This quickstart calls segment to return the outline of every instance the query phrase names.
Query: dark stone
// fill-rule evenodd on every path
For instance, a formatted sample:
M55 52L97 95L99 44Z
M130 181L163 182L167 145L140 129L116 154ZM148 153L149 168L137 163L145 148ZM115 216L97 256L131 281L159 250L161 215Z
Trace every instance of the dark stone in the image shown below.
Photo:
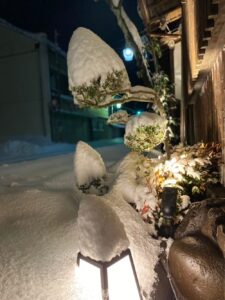
M171 277L173 281L174 287L178 294L182 296L181 299L196 300L224 300L225 282L224 280L225 276L225 260L219 248L210 240L202 235L183 237L182 239L174 241L171 247L169 255L169 268Z
M170 249L168 262L169 272L171 276L171 281L177 296L178 300L225 300L225 198L211 198L198 203L194 203L175 233L175 240Z

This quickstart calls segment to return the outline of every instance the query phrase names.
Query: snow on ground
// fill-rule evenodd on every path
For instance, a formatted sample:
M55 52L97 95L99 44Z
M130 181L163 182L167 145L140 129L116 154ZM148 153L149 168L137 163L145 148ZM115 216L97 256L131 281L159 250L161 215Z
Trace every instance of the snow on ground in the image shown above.
M45 158L32 161L13 164L0 164L0 300L9 300L25 299L34 300L77 300L75 294L75 270L77 250L77 239L75 227L78 203L73 190L74 179L73 174L73 153ZM108 159L108 164L120 159L127 153L127 149L122 145L103 147L99 149L104 159Z
M93 229L88 222L77 222L78 207L81 197L87 199L87 207L85 205L85 201L81 201L84 212L89 206L93 208L93 213L88 208L90 218L99 219L99 211L103 207L105 212L104 216L95 231L101 232L105 230L108 217L118 226L113 226L113 230L117 232L114 238L116 248L112 248L108 255L114 255L110 252L119 252L129 245L131 250L142 290L148 294L152 288L156 277L154 269L160 249L157 241L150 239L147 226L143 226L141 218L129 204L123 199L121 191L117 185L107 194L102 197L81 194L74 188L75 182L73 166L74 153L72 153L13 164L0 164L0 300L15 300L20 299L39 300L81 300L76 271L77 255L81 247L80 235L77 231L78 225L83 227L90 226L90 236ZM123 158L128 151L122 144L108 147L102 147L98 149L107 166L114 164ZM108 250L109 246L102 248L97 247L98 251ZM96 236L97 240L104 241L105 237ZM78 232L89 233L86 229ZM90 240L89 251L93 248ZM112 227L108 226L109 232L112 232ZM106 238L112 239L109 233ZM128 244L124 236L128 238ZM116 168L110 167L111 171ZM88 249L86 243L84 248Z

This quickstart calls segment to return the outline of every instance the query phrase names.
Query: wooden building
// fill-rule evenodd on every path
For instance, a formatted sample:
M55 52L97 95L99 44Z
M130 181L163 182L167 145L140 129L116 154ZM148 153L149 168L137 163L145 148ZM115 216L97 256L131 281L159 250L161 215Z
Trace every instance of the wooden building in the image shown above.
M168 32L167 27L174 22L180 22L182 28L181 32L182 54L182 111L181 134L181 140L190 144L202 141L205 142L221 142L223 151L223 161L225 161L225 114L224 110L225 104L225 0L183 0L179 1L163 0L159 1L149 0L139 0L140 11L149 35L154 36L157 34L163 43L168 45L172 38L175 44L179 41L179 31ZM222 178L224 184L225 182L225 168L222 166ZM177 56L174 56L175 61Z

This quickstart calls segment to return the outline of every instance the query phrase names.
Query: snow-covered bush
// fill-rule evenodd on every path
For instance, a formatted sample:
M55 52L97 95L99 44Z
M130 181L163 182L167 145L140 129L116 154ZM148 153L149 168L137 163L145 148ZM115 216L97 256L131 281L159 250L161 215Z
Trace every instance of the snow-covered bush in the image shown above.
M143 115L133 117L129 120L126 126L125 140L125 144L134 151L139 153L152 151L151 150L155 147L161 143L162 143L165 137L167 120L163 118L156 114L147 112L141 114Z
M197 145L185 147L179 146L175 147L170 160L167 160L165 156L160 157L157 159L151 159L141 155L138 158L136 162L136 179L138 183L142 182L143 186L147 186L150 196L146 197L141 207L138 200L135 204L136 208L147 222L153 223L158 229L162 222L163 215L160 206L163 188L169 186L176 187L178 191L177 206L176 214L174 218L175 224L180 223L191 201L197 194L198 198L204 198L207 187L211 184L219 182L219 167L221 159L221 148L220 144L195 144ZM152 201L154 195L155 198L154 207Z
M112 114L111 114L107 121L108 124L115 124L113 123L120 124L126 124L128 122L129 116L127 112L128 111L122 110L120 110L116 112Z
M106 170L105 165L100 154L85 142L80 141L77 145L77 148L75 154L74 161L75 179L75 183L78 189L80 189L83 193L101 195L105 194L108 190L108 187L105 182Z
M74 102L82 106L96 106L106 104L107 106L107 100L110 95L127 88L131 86L125 67L122 61L115 51L98 36L90 30L81 27L75 30L70 41L67 59L68 67L69 88L74 96Z

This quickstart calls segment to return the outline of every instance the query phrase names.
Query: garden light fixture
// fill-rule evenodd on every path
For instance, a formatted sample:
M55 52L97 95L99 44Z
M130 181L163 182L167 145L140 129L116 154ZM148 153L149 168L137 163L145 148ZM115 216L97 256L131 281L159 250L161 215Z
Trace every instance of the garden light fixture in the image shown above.
M162 236L169 237L173 235L173 218L176 211L177 191L177 189L173 187L164 187L163 190L162 194L161 209L163 213L163 225L161 226L160 233Z
M80 292L79 299L82 300L142 300L142 297L136 273L135 267L131 253L135 254L136 252L133 253L123 224L113 209L100 197L90 197L81 201L78 213L78 230L79 250L77 253L77 283Z
M80 276L82 283L83 288L86 289L86 294L90 299L95 300L122 300L126 299L133 300L142 300L141 296L138 282L130 250L128 249L108 262L103 262L94 260L79 253L78 258L78 263Z

